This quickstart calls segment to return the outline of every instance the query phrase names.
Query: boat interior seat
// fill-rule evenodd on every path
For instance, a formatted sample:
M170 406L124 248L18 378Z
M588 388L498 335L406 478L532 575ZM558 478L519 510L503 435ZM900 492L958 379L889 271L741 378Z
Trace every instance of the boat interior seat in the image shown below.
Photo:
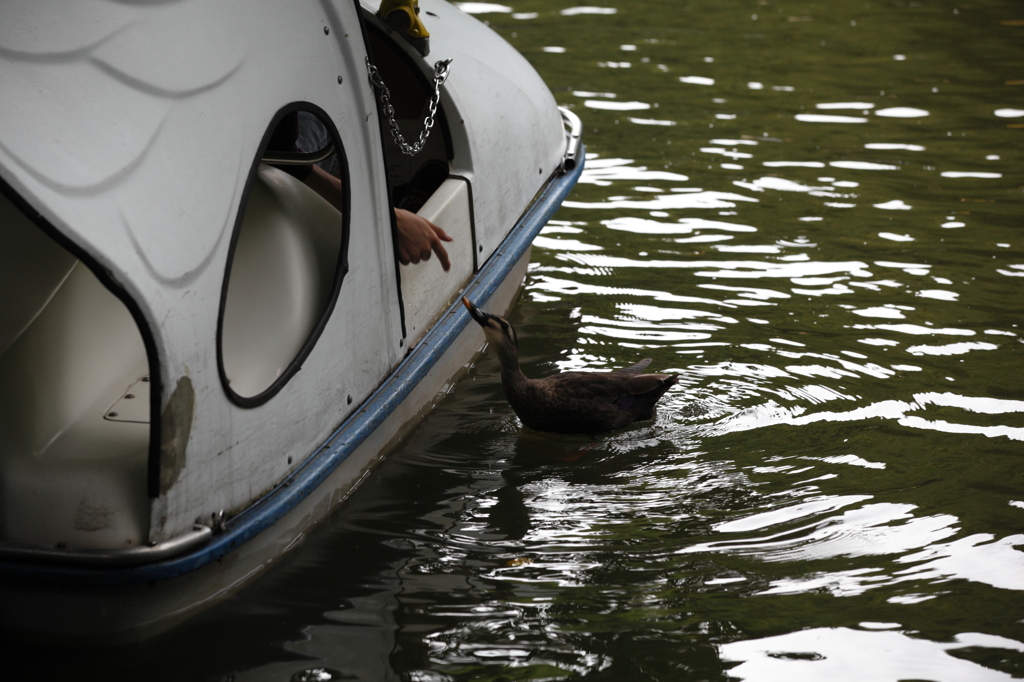
M0 253L0 523L0 540L38 542L88 548L122 548L148 540L149 510L146 482L150 428L148 390L133 398L124 397L149 374L147 355L140 331L126 306L98 280L92 271L42 231L6 199L0 197L0 238L6 246ZM111 415L116 404L134 401L128 419Z
M341 213L308 186L280 169L261 163L253 183L231 259L223 316L221 343L224 372L232 390L240 396L251 397L261 394L283 373L297 356L328 307L333 293L342 242L343 223Z
M0 251L0 291L6 292L0 299L0 357L4 354L29 326L61 285L76 263L76 259L36 227L6 199L0 199L0 239L5 246Z

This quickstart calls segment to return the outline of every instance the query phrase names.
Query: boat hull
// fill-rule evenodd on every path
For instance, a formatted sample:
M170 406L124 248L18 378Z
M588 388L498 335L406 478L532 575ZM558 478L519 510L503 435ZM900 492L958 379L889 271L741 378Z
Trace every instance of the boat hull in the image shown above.
M136 639L154 635L228 596L267 572L280 558L296 547L317 524L331 514L465 372L485 344L483 333L456 299L387 379L292 475L220 529L207 544L165 561L121 568L101 568L34 561L29 554L20 560L0 561L0 622L5 628L79 637L101 637L105 639ZM491 310L507 312L513 305L529 264L532 241L574 185L582 170L582 164L567 174L554 176L513 230L464 290L465 295Z

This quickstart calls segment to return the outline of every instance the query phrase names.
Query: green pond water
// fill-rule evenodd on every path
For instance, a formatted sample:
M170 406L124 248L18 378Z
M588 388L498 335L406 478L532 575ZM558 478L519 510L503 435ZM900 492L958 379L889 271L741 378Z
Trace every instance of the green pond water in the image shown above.
M619 367L651 356L653 369L681 375L653 421L595 439L542 435L523 429L502 396L496 359L486 355L436 406L405 444L297 551L245 591L154 640L129 646L70 652L38 642L8 654L44 679L472 681L531 680L979 681L1021 679L1024 669L1024 3L993 0L777 2L773 0L609 1L585 8L564 0L518 0L511 4L463 3L530 59L562 104L583 118L588 157L581 182L535 243L530 271L513 313L526 374Z

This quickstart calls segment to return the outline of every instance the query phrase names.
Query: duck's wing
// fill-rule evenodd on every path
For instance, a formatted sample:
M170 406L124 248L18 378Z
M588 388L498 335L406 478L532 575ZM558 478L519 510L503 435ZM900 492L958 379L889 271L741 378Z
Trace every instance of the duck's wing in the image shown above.
M640 374L651 364L652 360L651 358L645 358L630 367L618 370L615 372L625 374Z
M526 424L533 426L528 417L537 416L536 423L543 423L542 430L587 433L619 428L639 419L649 419L654 405L664 392L677 381L676 375L660 374L636 374L619 372L607 373L566 372L530 382L530 394L519 407L513 406ZM644 360L636 366L640 372L651 360Z
M667 380L673 379L669 386L673 384L676 375L662 374L642 374L622 378L623 391L631 395L640 395L655 391L665 386Z
M569 400L596 400L604 402L616 402L619 396L635 396L659 390L670 379L674 380L677 375L663 374L636 374L651 363L651 359L645 359L632 367L612 372L563 372L532 383L544 394L546 400L556 401L560 399Z
M664 374L624 374L620 371L609 373L594 373L572 372L562 373L537 382L536 387L544 394L543 401L552 404L573 404L575 409L583 409L581 405L611 404L622 410L629 410L636 397L652 394L659 396L670 386L675 383L676 375ZM651 360L644 360L633 367L646 367Z

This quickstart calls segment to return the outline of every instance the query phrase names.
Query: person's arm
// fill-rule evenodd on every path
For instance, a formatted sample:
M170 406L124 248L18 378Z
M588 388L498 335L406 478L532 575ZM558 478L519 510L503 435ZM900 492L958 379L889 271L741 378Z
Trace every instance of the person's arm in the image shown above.
M442 267L447 272L450 268L450 261L442 242L451 242L452 238L441 228L422 217L406 210L395 208L395 213L398 235L398 245L399 261L404 265L429 260L431 256L431 252L436 253Z
M394 208L398 233L398 253L400 263L404 265L415 264L430 259L432 252L436 253L444 270L450 270L450 260L442 242L451 242L452 238L441 228L422 217L407 210ZM341 179L328 173L318 166L312 165L312 171L307 177L304 182L326 200L340 212L343 210L342 201L343 197Z
M340 212L343 212L343 196L341 179L332 175L313 163L311 166L311 172L304 180L305 184L326 200Z

